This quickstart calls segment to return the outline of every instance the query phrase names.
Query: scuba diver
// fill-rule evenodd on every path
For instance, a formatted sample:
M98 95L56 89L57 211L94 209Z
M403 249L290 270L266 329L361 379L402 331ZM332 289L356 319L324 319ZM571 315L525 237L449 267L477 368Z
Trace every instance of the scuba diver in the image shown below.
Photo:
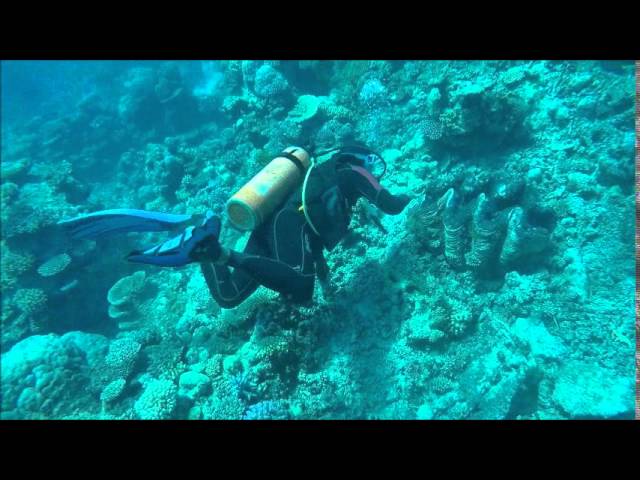
M403 211L411 199L408 195L394 195L380 185L380 180L386 171L386 163L380 155L365 147L351 146L327 150L324 154L335 152L327 161L317 164L305 149L293 146L285 149L255 176L226 203L229 221L240 230L253 230L242 253L219 244L221 219L208 211L201 225L188 227L179 235L149 248L133 251L126 257L128 261L165 267L178 267L195 262L199 264L211 294L222 308L232 308L240 304L261 285L278 292L294 303L306 303L312 299L316 274L321 282L327 282L329 272L323 250L331 251L347 235L353 207L362 196L385 213L395 215ZM169 230L191 219L191 215L174 215L140 210L119 209L102 211L59 222L76 238L97 238L112 233Z

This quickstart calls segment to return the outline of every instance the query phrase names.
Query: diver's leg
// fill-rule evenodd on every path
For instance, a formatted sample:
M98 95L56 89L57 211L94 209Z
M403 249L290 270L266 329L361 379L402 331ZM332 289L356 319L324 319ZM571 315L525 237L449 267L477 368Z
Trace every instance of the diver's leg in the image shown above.
M240 304L258 288L259 284L249 273L237 268L232 272L227 264L216 263L208 261L200 263L200 267L210 292L217 303L223 308L232 308ZM253 232L250 237L244 251L248 254L259 255L267 253L257 233Z
M283 209L276 213L267 228L263 230L272 258L262 255L252 254L246 251L241 253L233 251L229 251L228 265L232 266L249 274L261 284L284 295L295 302L306 302L312 298L315 278L314 258L311 251L309 234L303 217L297 212L291 210Z
M226 266L206 262L199 264L210 292L215 301L223 308L233 308L241 303L256 290L259 285L257 281L251 276L244 272L237 270L233 272Z
M229 264L248 273L261 284L271 289L281 293L290 299L297 302L305 302L311 299L313 295L314 279L315 273L301 273L283 262L262 256L248 255L244 253L236 252L232 251L230 257Z

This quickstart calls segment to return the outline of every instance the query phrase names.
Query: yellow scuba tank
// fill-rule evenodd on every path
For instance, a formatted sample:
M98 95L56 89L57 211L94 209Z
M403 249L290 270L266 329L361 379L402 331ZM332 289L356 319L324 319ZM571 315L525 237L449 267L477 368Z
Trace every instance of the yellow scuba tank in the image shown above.
M275 210L282 201L300 185L303 180L311 162L309 153L298 147L288 147L268 164L232 196L226 203L227 214L232 224L240 230L253 230L262 223L265 218Z

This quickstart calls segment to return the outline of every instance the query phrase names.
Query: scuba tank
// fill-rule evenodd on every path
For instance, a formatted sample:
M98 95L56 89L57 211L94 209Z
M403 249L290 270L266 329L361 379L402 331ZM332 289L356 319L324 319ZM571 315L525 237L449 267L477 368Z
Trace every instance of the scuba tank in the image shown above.
M301 184L311 163L310 154L305 150L298 147L288 147L268 164L241 188L227 201L226 206L228 218L235 227L241 230L253 230L259 226L267 216L273 212L286 198L293 191Z

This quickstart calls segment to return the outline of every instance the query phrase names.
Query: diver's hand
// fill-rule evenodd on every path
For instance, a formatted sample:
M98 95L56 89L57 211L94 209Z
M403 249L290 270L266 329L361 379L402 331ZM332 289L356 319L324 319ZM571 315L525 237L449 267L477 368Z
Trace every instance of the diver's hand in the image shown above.
M391 194L388 190L384 189L378 193L377 203L378 207L385 213L393 215L400 214L412 199L412 198L405 194L395 195Z
M399 196L398 194L399 201L402 205L402 210L409 204L414 197L404 194L400 194Z
M198 262L213 261L217 261L221 255L222 249L218 240L221 223L219 217L208 214L201 226L194 228L192 238L192 245L189 246L188 255L191 260Z
M411 200L411 198L407 195L394 195L385 188L378 193L375 203L376 206L385 213L389 215L398 215Z

